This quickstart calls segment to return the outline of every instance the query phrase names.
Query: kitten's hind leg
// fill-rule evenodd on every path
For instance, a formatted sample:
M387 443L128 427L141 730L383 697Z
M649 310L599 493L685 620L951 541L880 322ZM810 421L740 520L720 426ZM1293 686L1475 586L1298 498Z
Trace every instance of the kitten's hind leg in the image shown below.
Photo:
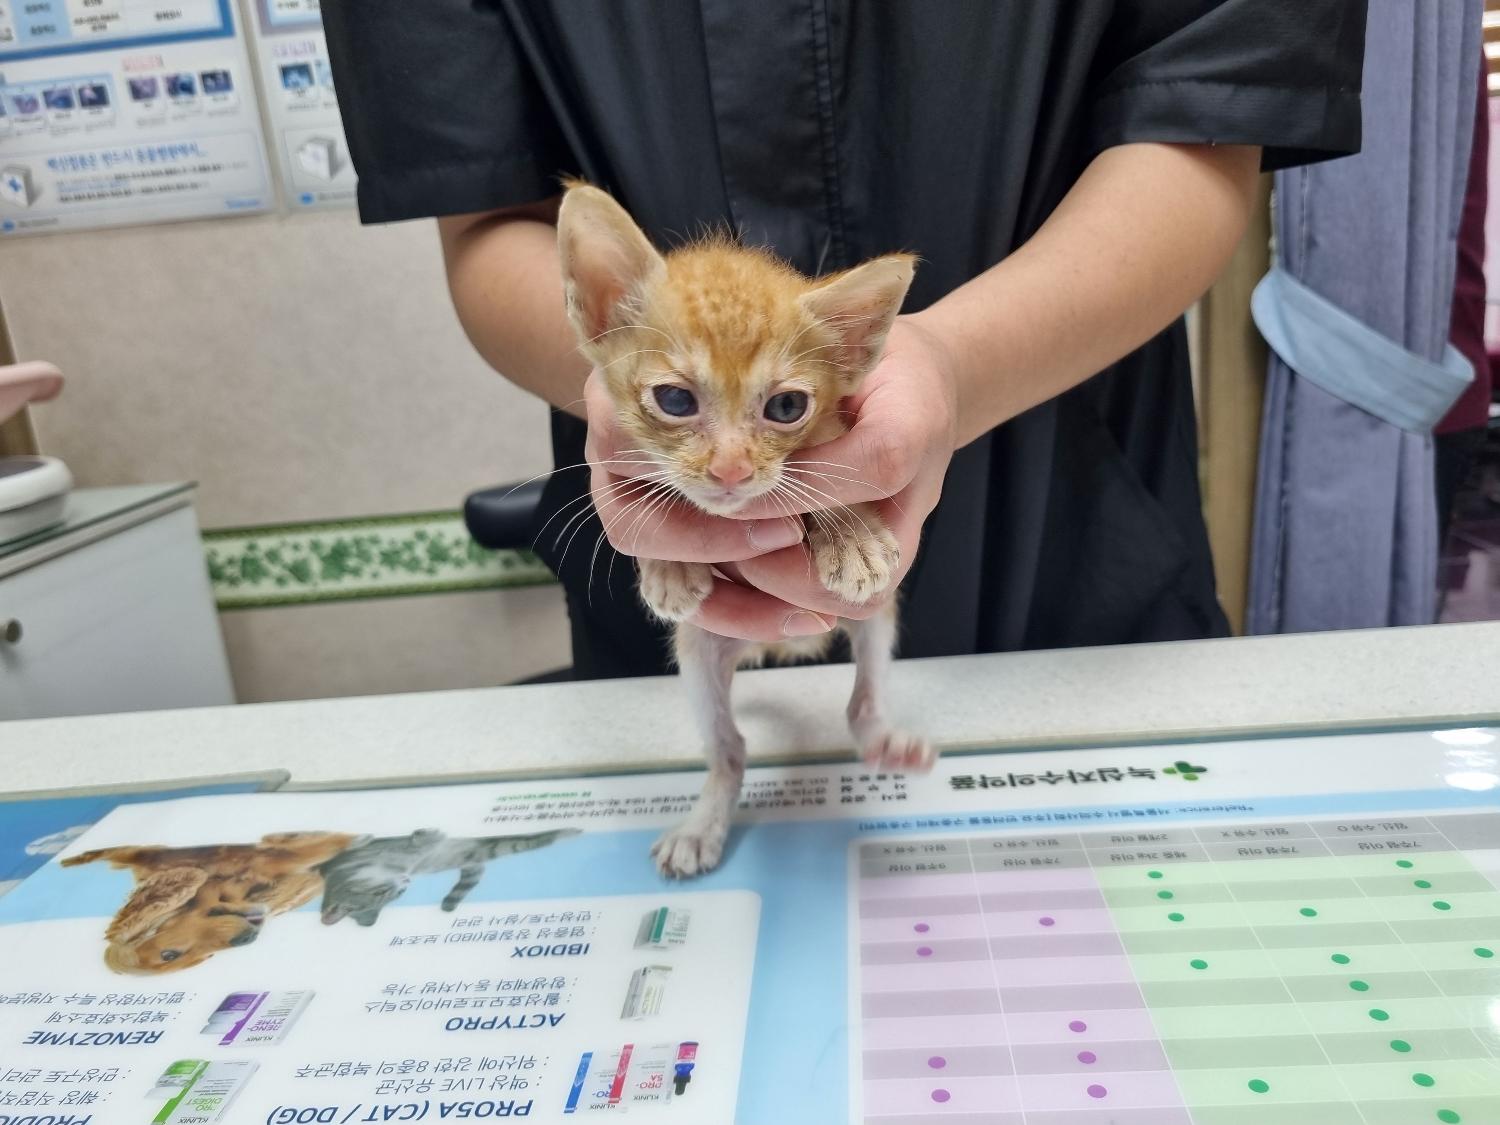
M937 757L935 749L925 738L892 727L885 715L884 702L896 638L896 609L893 603L868 620L843 622L849 635L856 668L855 683L847 708L849 726L861 758L871 766L911 772L925 772L931 769Z
M686 877L708 871L719 863L741 786L745 765L745 744L731 714L730 683L746 642L714 635L693 625L681 624L676 629L675 644L682 682L686 689L708 758L708 775L699 798L688 818L680 825L664 834L651 849L659 870L668 877Z

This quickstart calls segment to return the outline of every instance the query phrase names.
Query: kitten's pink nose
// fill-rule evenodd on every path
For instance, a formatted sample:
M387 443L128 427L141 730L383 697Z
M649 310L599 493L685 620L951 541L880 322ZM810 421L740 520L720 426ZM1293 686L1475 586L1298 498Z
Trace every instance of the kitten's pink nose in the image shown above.
M748 459L741 455L726 456L717 454L710 462L708 468L708 474L723 486L732 486L740 483L752 476L753 468Z

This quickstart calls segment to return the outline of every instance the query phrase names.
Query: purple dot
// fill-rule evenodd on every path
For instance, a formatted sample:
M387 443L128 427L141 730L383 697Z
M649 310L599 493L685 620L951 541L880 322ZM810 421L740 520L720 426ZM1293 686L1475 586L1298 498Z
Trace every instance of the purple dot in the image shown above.
M931 1097L934 1102L941 1103L945 1103L950 1100L951 1094L945 1089L939 1088L932 1091Z
M947 1060L941 1056L933 1056L927 1060L928 1066L933 1069L943 1069L947 1064Z
M1049 916L1046 916L1039 918L1039 924L1045 927L1049 927L1055 925L1055 919Z
M922 946L916 949L916 954L921 957L927 957L931 955L933 951L930 947Z
M1101 1085L1096 1084L1088 1086L1086 1091L1089 1096L1096 1099L1101 1099L1105 1097L1108 1092L1106 1088Z
M918 933L926 933L930 930L930 926L926 922L918 923L914 926L914 931Z
M1092 1064L1097 1061L1097 1057L1095 1053L1091 1051L1082 1051L1077 1056L1078 1061L1085 1064Z
M1068 1023L1068 1028L1075 1033L1080 1033L1087 1030L1087 1024L1081 1020L1075 1020Z

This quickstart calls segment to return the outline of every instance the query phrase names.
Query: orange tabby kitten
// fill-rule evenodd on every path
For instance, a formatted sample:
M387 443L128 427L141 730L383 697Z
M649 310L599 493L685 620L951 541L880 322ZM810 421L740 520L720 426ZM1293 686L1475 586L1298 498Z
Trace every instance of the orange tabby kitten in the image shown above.
M610 195L577 183L566 192L557 223L568 313L587 358L599 368L633 452L653 467L640 484L643 514L665 495L680 497L709 513L727 516L758 497L778 496L800 504L817 498L819 471L798 466L793 454L845 432L841 400L854 393L877 361L912 278L915 259L902 253L884 256L829 278L810 280L769 254L721 240L705 241L662 256ZM827 636L760 645L717 636L688 623L712 588L713 570L709 565L638 559L641 598L656 616L675 625L675 654L706 744L710 772L690 818L658 840L652 852L662 873L685 877L718 864L744 774L745 743L731 715L729 687L738 665L818 654L826 646ZM871 505L832 508L803 518L813 563L822 585L852 604L864 603L888 587L899 565L899 546ZM840 620L857 662L855 684L847 712L851 731L864 757L887 768L929 769L935 755L927 741L892 728L883 715L882 697L895 639L895 611L892 605L867 621Z

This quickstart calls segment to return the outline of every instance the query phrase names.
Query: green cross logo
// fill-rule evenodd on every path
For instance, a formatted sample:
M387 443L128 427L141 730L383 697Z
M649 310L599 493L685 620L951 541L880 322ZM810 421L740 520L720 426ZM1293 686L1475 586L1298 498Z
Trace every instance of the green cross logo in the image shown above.
M1179 760L1172 765L1163 769L1163 774L1180 776L1186 781L1195 781L1209 770L1205 767L1193 765L1185 760Z

